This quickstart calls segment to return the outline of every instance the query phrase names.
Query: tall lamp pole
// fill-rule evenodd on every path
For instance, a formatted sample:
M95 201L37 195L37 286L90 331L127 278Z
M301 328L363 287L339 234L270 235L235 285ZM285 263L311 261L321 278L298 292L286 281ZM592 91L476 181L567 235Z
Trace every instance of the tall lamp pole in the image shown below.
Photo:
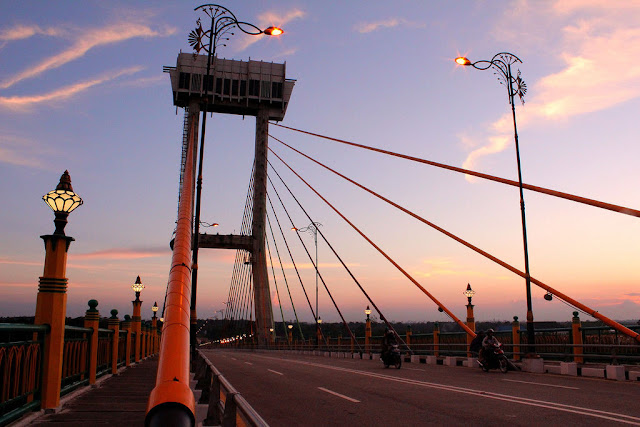
M458 65L469 66L479 70L483 70L492 69L498 77L498 81L507 88L509 101L511 106L514 129L514 137L516 152L519 184L521 215L523 238L527 308L527 338L528 352L535 355L535 333L533 319L529 263L524 200L518 135L517 130L515 106L514 98L517 94L523 104L525 103L523 98L527 91L527 87L520 75L520 69L514 78L510 65L523 62L518 57L513 54L506 52L502 52L493 56L492 60L481 60L474 62L465 57L459 57L454 60Z
M229 40L229 36L234 35L233 28L237 29L246 34L255 36L263 34L276 36L282 34L283 30L277 27L270 27L264 30L250 23L238 20L230 10L220 5L214 4L205 4L195 8L194 10L203 12L209 17L211 22L209 30L203 30L200 18L196 20L197 27L188 36L189 44L194 48L194 54L198 54L203 50L207 55L207 66L203 84L203 96L201 136L196 191L196 200L194 224L191 302L191 327L190 336L192 348L196 348L196 335L195 326L197 322L196 310L199 238L201 200L203 159L206 125L208 97L209 88L213 89L213 79L211 72L212 58L215 58L216 48L220 46L226 46L225 41Z
M315 287L316 293L315 316L315 323L318 324L319 315L318 310L318 248L317 239L318 227L323 225L318 222L312 222L307 226L299 229L295 227L291 228L295 231L300 232L307 232L314 236L315 252L315 264L316 278Z

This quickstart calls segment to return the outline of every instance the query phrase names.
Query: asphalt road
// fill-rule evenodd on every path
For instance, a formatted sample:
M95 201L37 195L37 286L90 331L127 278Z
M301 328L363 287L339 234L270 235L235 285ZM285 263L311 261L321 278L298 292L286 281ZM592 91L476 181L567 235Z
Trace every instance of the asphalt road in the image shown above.
M271 426L350 426L359 425L382 426L411 425L520 425L524 426L539 425L640 425L640 383L544 374L535 374L511 371L505 375L496 370L485 374L478 368L454 367L405 363L400 370L383 368L381 361L329 358L320 356L226 350L203 350L206 356Z

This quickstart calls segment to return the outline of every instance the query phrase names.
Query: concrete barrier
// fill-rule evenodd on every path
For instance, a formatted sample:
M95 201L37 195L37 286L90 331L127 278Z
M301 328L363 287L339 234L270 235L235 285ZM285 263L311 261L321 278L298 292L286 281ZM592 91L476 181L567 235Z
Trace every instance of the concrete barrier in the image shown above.
M432 365L430 364L436 365L437 363L437 357L435 356L426 356L426 363Z
M410 362L413 363L419 364L420 362L420 356L418 355L411 355L410 358Z
M561 362L560 365L560 374L565 375L573 376L577 376L577 364L573 362Z
M626 380L625 369L625 367L620 365L607 365L605 369L607 379L622 381Z
M446 356L443 364L446 366L457 366L458 359L459 359L458 357Z
M522 361L522 369L524 372L539 373L544 373L544 362L542 358L524 358Z
M474 368L478 368L479 366L477 359L478 358L472 357L468 357L467 359L463 361L463 366Z
M551 364L546 364L548 365L544 365L544 371L547 373L557 374L561 374L561 368L559 365Z
M640 381L640 371L629 371L629 380L634 381Z
M380 358L380 354L374 353L372 353L371 356L371 360L379 360Z
M584 368L584 366L581 370L581 375L585 377L592 377L605 378L605 370L601 368Z

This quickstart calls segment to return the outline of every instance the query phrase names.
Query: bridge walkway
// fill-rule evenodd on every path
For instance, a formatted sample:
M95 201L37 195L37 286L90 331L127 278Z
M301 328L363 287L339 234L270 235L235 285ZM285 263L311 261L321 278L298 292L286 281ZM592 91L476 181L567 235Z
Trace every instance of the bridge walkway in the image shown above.
M155 385L156 374L158 365L158 357L154 356L146 359L141 362L121 371L118 375L112 376L101 381L97 386L71 399L63 405L59 412L41 416L25 425L34 426L56 424L68 427L93 425L143 426L149 396Z

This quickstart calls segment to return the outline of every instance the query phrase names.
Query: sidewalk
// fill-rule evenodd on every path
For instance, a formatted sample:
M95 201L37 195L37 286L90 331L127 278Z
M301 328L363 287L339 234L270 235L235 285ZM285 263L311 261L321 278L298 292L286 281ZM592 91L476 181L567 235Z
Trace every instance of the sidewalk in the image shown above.
M99 383L96 388L91 388L62 404L62 409L56 413L43 415L31 421L28 425L33 426L47 425L53 423L66 426L108 425L127 426L143 426L148 398L155 385L156 374L158 365L158 357L154 356L147 359L122 371L119 375L110 377Z

